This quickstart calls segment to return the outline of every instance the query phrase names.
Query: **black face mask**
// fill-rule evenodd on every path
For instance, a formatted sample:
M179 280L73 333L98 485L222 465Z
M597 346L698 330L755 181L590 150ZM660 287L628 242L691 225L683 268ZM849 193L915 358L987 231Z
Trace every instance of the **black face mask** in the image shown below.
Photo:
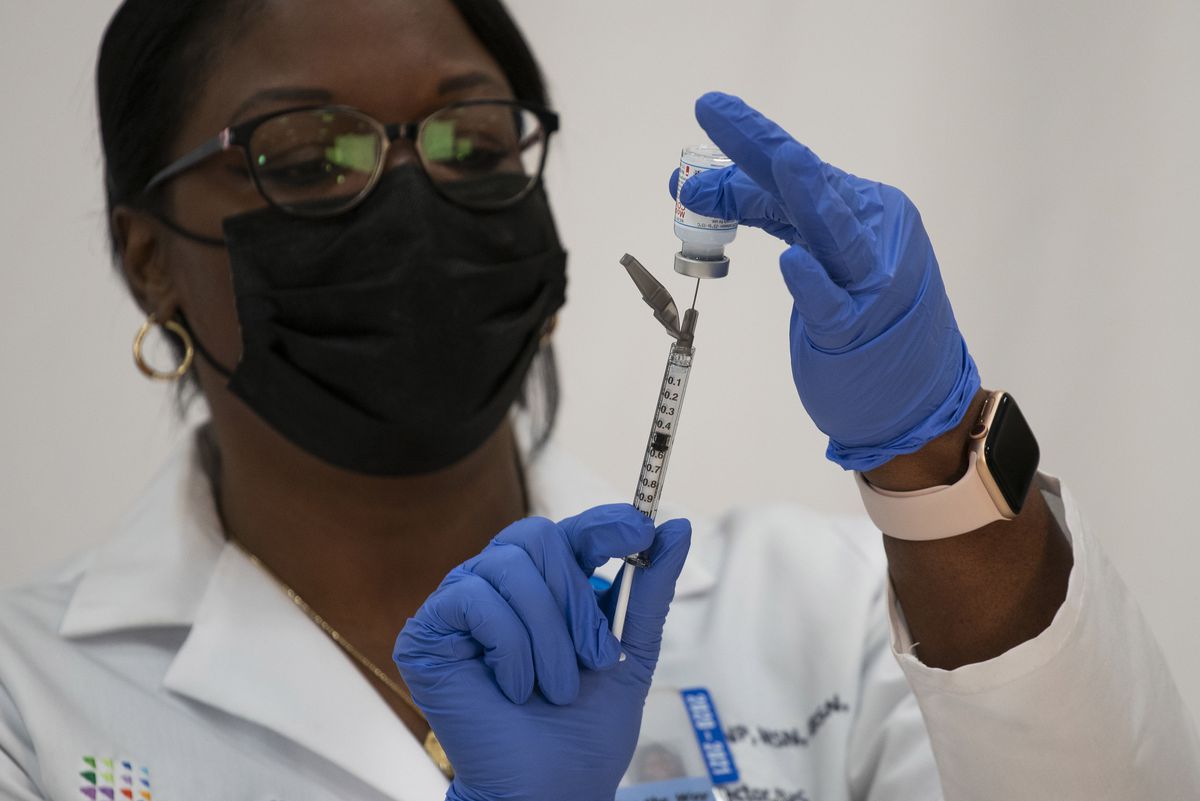
M287 439L319 459L350 471L385 476L425 473L453 464L479 447L500 425L519 393L547 321L565 302L565 259L545 196L540 186L513 208L492 212L471 212L442 199L417 167L399 167L384 175L372 196L350 213L331 218L303 219L269 209L227 219L224 224L243 343L242 359L229 375L229 389ZM494 191L501 177L478 182L477 192Z

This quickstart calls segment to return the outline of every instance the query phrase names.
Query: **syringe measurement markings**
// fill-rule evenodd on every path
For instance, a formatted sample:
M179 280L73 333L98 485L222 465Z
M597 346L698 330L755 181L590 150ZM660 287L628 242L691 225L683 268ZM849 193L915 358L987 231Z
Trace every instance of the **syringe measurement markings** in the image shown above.
M642 513L654 519L673 438L677 430L678 415L692 360L690 351L675 347L669 355L667 366L661 386L650 438L644 460L634 504Z
M647 450L639 480L638 509L644 513L651 514L659 485L662 471L670 445L671 434L679 407L679 393L673 389L677 385L664 383L664 388L661 393L661 400L654 421L653 431Z
M665 452L657 451L652 446L648 449L639 480L639 490L637 494L637 508L645 514L650 515L658 492L662 468L665 461Z

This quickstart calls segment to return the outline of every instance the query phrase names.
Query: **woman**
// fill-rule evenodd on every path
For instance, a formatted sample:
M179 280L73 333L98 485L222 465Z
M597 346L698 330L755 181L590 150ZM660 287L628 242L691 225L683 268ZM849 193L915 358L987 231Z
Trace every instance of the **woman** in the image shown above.
M97 75L112 235L121 270L146 318L138 364L147 372L193 383L205 397L212 419L167 469L114 540L56 579L7 594L0 609L0 796L15 798L611 798L633 757L652 676L657 687L707 687L688 698L720 709L729 743L709 728L708 775L731 798L1181 797L1199 791L1194 736L1161 659L1119 583L1081 529L1069 502L1049 479L1007 496L978 525L945 527L951 513L909 515L918 530L903 532L905 494L976 477L970 434L986 405L1006 398L981 390L913 205L897 190L836 171L735 97L701 98L697 118L738 167L688 180L679 198L694 210L766 229L789 245L780 260L794 302L792 360L802 401L830 440L829 458L860 473L877 518L896 521L883 558L869 524L821 520L798 508L743 510L715 524L672 520L655 529L628 505L595 505L611 498L547 443L555 396L549 339L565 295L565 260L540 183L546 146L556 127L536 65L500 3L462 0L129 0L119 9L104 39ZM649 550L651 566L638 573L622 642L609 633L613 590L595 594L587 581L611 557ZM140 353L143 336L160 326L179 344L174 371L151 367ZM677 780L685 762L646 741L634 771ZM1036 456L1017 461L1032 479Z

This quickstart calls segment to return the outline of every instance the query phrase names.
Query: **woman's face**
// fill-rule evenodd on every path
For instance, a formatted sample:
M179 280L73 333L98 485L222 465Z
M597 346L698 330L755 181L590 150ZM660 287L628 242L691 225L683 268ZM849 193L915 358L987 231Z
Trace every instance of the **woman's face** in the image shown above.
M197 102L186 114L168 160L177 159L227 126L271 112L301 105L334 104L354 106L385 124L417 120L451 102L471 98L507 98L513 95L502 71L447 0L268 0L246 20L228 47L221 48ZM126 270L146 305L164 319L181 310L206 348L224 365L233 366L240 358L241 344L227 253L223 249L195 243L143 218L126 234ZM167 213L185 229L219 239L223 219L266 206L247 173L243 152L235 148L174 179L167 192ZM408 144L399 140L390 153L388 167L416 159ZM138 288L138 278L150 275L157 280Z

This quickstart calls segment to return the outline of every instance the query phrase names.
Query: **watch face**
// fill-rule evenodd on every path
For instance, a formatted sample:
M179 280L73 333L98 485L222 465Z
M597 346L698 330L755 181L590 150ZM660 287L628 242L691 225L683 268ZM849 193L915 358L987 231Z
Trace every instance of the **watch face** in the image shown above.
M997 486L1014 512L1019 513L1023 505L1037 470L1040 454L1037 442L1018 406L1009 394L1003 394L994 417L985 443L984 456L989 470Z

